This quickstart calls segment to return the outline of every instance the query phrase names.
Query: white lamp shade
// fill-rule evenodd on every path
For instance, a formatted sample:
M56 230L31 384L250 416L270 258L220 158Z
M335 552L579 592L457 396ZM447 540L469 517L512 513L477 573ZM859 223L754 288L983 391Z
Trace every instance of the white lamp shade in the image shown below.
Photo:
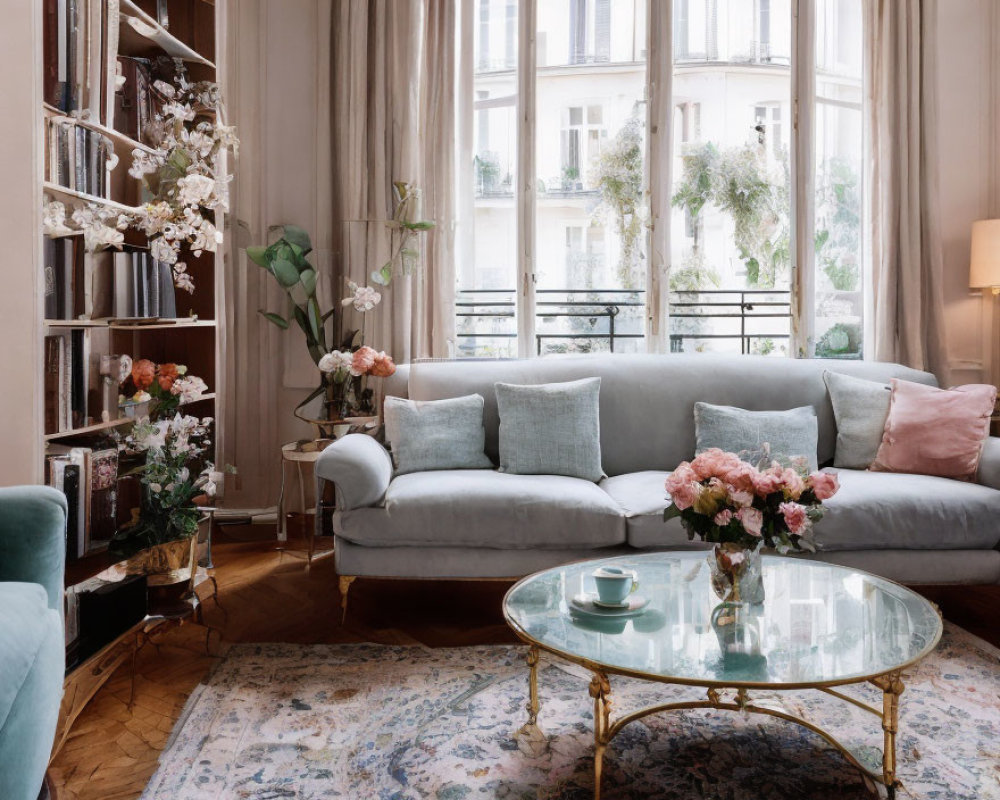
M973 288L994 287L1000 287L1000 219L978 221L973 223L972 234L969 286Z

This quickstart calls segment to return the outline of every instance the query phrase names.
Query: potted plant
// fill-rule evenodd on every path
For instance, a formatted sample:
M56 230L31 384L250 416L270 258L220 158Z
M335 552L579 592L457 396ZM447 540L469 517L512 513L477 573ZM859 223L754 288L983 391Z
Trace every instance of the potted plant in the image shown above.
M833 496L839 488L836 475L824 472L809 473L797 464L785 463L768 457L758 466L743 461L738 455L715 448L702 452L692 462L683 462L668 477L665 484L672 503L664 510L664 521L679 516L690 538L716 544L710 558L713 588L723 601L758 603L764 600L760 566L760 549L767 546L783 554L794 550L814 552L813 529L824 513L822 502Z
M122 384L123 400L129 393L133 401L149 405L150 414L139 419L123 442L122 464L130 464L122 475L137 477L140 485L140 500L130 522L117 531L110 545L111 552L128 560L128 573L153 575L175 573L190 564L191 539L197 534L201 513L198 506L214 495L221 477L210 460L212 419L181 414L181 405L197 400L207 388L199 377L188 375L184 365L168 363L158 365L145 358L134 362L131 373Z

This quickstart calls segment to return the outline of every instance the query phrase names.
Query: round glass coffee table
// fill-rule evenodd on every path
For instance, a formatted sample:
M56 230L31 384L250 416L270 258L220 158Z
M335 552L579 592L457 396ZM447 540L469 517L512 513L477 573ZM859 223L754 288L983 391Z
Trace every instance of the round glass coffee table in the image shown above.
M536 724L539 707L537 668L540 650L582 666L594 673L588 689L594 704L595 736L594 797L599 799L603 756L612 738L625 726L648 715L671 710L705 708L761 713L798 723L820 735L892 798L899 783L896 772L896 745L903 671L933 651L942 633L941 617L930 602L901 585L862 571L803 559L763 556L764 603L757 605L721 603L710 586L710 572L704 551L648 554L580 562L536 573L514 584L503 601L505 618L517 636L529 645L529 721L521 730L522 735L541 736ZM810 720L755 703L751 691L817 689L863 709L878 717L884 735L881 757L853 751ZM580 613L573 598L595 591L594 569L612 564L637 571L638 593L650 601L640 614L623 619ZM706 699L658 704L612 719L610 697L613 674L660 683L704 687ZM841 685L870 683L883 693L879 708L837 690Z

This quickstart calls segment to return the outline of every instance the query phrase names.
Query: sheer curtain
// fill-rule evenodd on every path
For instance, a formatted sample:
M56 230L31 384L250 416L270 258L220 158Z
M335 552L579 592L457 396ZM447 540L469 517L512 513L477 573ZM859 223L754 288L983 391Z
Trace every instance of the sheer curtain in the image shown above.
M334 246L338 254L336 272L342 285L349 279L365 286L371 283L370 275L389 259L391 243L385 223L394 213L392 183L398 181L409 182L422 190L422 218L435 221L435 229L419 236L422 255L418 268L404 276L397 270L378 310L364 317L366 342L391 354L398 362L448 355L454 326L455 108L457 3L452 0L342 0L334 3L331 42L331 126ZM361 327L361 317L348 309L344 319L345 330Z
M949 379L943 308L943 259L939 222L936 126L935 38L936 0L870 0L867 4L866 32L870 80L872 248L874 319L874 357L881 361L893 361L934 372L944 385Z

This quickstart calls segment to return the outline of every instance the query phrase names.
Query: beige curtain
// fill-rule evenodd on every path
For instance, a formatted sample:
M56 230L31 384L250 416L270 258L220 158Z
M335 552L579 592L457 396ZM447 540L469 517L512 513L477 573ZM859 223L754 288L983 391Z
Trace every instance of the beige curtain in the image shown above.
M942 294L943 256L939 229L936 126L935 41L936 0L869 0L867 7L867 53L870 72L870 115L871 145L872 259L874 302L874 353L876 360L897 362L934 372L942 383L949 381Z
M418 358L447 356L453 339L455 178L455 86L458 55L455 47L458 4L450 0L335 0L332 17L331 52L331 123L335 274L343 287L347 279L370 286L370 274L389 259L391 240L385 223L394 213L392 182L407 181L423 191L422 217L436 222L434 230L420 236L420 265L408 275L395 274L391 286L384 290L382 306L363 317L349 309L344 316L345 331L365 326L366 343L388 352L400 363Z

